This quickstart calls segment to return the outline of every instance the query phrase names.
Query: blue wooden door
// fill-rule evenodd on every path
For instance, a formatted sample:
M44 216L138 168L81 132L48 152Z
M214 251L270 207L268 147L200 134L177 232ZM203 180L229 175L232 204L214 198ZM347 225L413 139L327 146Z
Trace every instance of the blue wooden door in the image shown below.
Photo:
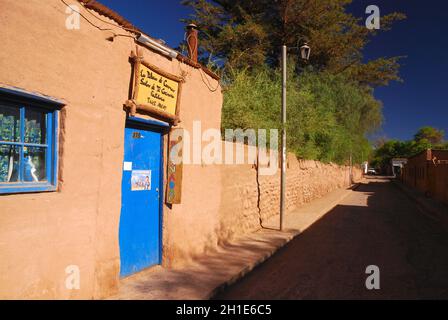
M132 274L152 265L159 264L161 259L160 226L160 204L161 188L160 184L161 172L161 144L162 140L161 133L149 130L135 124L127 124L125 129L124 158L122 178L122 202L119 232L120 258L121 265L120 270L120 276L126 276Z

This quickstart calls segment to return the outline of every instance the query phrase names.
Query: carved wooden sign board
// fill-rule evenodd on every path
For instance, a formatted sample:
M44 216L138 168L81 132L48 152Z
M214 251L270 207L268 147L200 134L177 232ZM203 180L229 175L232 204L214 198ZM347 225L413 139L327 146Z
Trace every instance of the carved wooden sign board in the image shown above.
M125 105L130 109L131 115L135 115L136 111L142 111L156 117L176 125L179 121L178 113L179 115L180 96L182 85L182 78L168 73L153 65L146 61L141 57L131 52L131 58L133 65L133 78L134 82L132 96L132 100L127 100Z

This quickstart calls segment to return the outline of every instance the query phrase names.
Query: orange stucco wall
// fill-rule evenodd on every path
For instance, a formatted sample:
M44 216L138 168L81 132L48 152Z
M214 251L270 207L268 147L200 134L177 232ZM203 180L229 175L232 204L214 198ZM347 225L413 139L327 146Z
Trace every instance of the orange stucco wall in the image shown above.
M96 298L110 295L117 289L119 264L118 231L121 202L121 178L125 116L122 105L128 97L131 78L131 65L128 60L131 51L137 47L132 38L118 37L112 42L106 40L111 32L98 30L81 18L81 30L66 30L66 6L59 0L42 1L38 0L21 1L1 0L0 5L0 39L2 46L0 53L0 82L62 99L67 103L61 116L59 188L58 192L5 195L0 196L0 298ZM169 264L175 252L186 248L177 248L173 243L186 241L197 247L202 243L197 234L207 234L210 212L216 209L217 200L209 196L214 190L206 183L198 183L198 177L219 183L219 175L216 169L199 167L184 170L184 203L171 211L164 207L164 263ZM179 76L184 73L186 80L182 90L180 115L183 127L189 128L193 119L202 119L202 127L219 127L222 98L220 87L216 91L217 82L196 69L143 48L144 59L168 72ZM81 285L79 290L66 290L65 285L65 268L69 265L79 265L81 273ZM105 28L113 28L117 34L126 32L97 20L75 1L72 1L95 23ZM194 223L198 232L185 228ZM113 21L101 16L103 20Z
M118 235L121 201L121 181L125 116L123 105L129 94L131 78L131 65L128 60L131 50L135 50L136 44L131 38L117 36L113 42L105 40L111 35L111 31L100 31L81 19L81 30L67 30L65 26L66 6L59 0L30 0L26 1L0 0L0 39L2 46L0 53L0 83L38 92L66 101L60 120L60 146L58 192L0 195L0 298L41 298L54 299L101 298L114 294L119 283L119 258ZM163 208L163 265L170 267L181 266L203 252L216 247L220 242L259 228L259 215L263 219L278 213L279 172L274 176L258 178L253 165L187 165L183 166L182 203ZM182 91L179 126L193 133L193 121L200 120L203 131L209 128L220 128L222 95L218 82L199 70L141 47L145 59L169 73L186 76ZM291 208L321 196L334 189L348 185L348 168L311 161L299 161L289 156L287 207ZM65 287L66 277L65 268L70 265L80 266L81 281L80 290L70 290ZM98 25L121 34L125 31L99 21L79 5L80 9ZM101 16L102 20L113 21Z

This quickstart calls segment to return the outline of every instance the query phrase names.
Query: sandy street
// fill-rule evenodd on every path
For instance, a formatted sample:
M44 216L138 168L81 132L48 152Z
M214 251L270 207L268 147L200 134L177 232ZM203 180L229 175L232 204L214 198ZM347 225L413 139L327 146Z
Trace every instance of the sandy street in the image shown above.
M387 179L371 178L331 211L239 282L228 288L215 298L222 299L430 299L448 299L448 229L436 220L420 211L412 201ZM380 290L367 290L365 284L367 276L365 268L370 265L377 265L380 271Z

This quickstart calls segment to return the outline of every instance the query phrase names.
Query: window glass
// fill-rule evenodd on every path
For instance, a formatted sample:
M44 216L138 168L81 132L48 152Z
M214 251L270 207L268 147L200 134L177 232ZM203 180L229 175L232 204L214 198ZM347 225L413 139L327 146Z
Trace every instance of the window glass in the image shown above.
M17 108L13 108L1 105L0 106L0 141L6 141L11 142L20 141L20 110Z
M26 108L25 113L25 142L27 143L42 144L46 144L46 113L40 111Z
M0 182L18 182L19 164L19 147L11 145L0 145Z
M26 147L25 145L23 155L24 153L23 168L23 180L26 182L37 182L46 180L46 148L38 147Z
M56 169L58 153L57 139L58 115L57 109L63 104L59 104L54 100L47 100L39 96L39 100L33 99L34 94L21 92L16 95L13 89L0 87L0 194L7 194L29 192L55 191L57 186L57 173Z

